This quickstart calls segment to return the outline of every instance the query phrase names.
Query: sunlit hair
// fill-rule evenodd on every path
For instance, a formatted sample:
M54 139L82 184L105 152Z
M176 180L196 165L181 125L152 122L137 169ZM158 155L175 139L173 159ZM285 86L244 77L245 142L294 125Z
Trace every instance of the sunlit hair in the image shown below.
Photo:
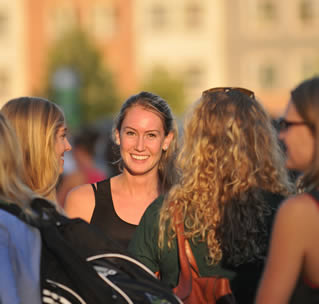
M15 203L24 209L29 210L29 203L34 196L32 191L24 183L22 160L22 154L14 131L4 116L0 112L0 140L1 144L0 155L0 199L8 203Z
M21 97L9 101L2 107L1 111L8 119L15 130L22 149L23 157L23 167L27 185L35 192L44 197L56 202L56 185L58 181L59 173L59 162L55 150L56 135L59 128L63 126L65 122L63 111L54 103L42 98L36 97Z
M122 124L125 117L130 108L137 106L140 106L145 109L150 111L159 116L163 124L164 132L166 137L171 132L174 136L167 150L163 152L159 164L159 176L161 183L161 189L163 193L169 190L175 179L174 168L173 162L174 162L177 145L178 132L176 123L171 110L169 106L165 100L159 96L148 92L139 92L141 93L129 97L122 106L120 112L114 122L112 132L113 140L116 144L116 129L119 133L121 130ZM122 160L120 160L120 168L123 168Z
M226 250L229 254L229 262L236 264L264 257L266 233L266 216L270 214L270 207L263 199L262 190L280 194L288 194L291 188L287 173L284 167L284 158L277 139L277 135L270 118L258 102L244 94L234 90L227 92L210 92L203 94L190 113L185 122L183 144L177 159L177 167L180 172L180 180L171 190L165 199L160 213L159 234L158 244L161 249L166 242L170 248L175 234L173 215L175 211L179 211L185 224L186 237L195 241L206 241L209 250L208 263L215 264L220 261Z
M305 171L301 179L301 186L309 190L319 187L319 119L318 121L319 113L319 77L314 77L304 81L295 88L291 93L291 99L298 113L307 124L308 124L314 138L315 143L313 159L309 169Z

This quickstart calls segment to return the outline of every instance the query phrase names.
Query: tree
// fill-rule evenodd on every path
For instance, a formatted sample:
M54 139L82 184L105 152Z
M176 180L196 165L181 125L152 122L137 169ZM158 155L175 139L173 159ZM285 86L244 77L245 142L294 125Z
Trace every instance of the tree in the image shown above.
M80 115L79 123L90 123L98 119L108 116L117 110L118 98L111 74L104 65L102 61L102 57L97 48L90 40L88 36L82 31L77 28L65 34L53 45L49 52L48 72L45 90L47 96L58 103L66 103L62 101L54 79L63 85L64 79L60 79L60 75L57 71L64 72L68 71L75 74L78 81L78 83L74 97L77 99L76 106L79 113L67 113L68 119L72 120L70 116Z
M161 67L155 67L152 71L150 75L147 79L142 86L142 90L149 91L158 95L165 99L171 107L174 114L179 115L183 113L185 109L185 105L184 101L185 97L183 80L176 75L170 74L165 68Z

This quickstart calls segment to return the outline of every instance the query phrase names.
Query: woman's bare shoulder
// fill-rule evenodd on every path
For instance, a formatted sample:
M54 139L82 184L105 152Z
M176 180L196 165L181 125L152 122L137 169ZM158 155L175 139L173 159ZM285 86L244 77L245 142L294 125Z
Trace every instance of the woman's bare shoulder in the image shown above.
M89 222L90 222L94 210L95 204L95 198L94 191L91 184L84 184L86 185L81 185L74 188L70 191L66 197L65 204L65 210L67 214L71 217L79 217Z
M315 216L319 216L318 207L315 203L314 199L307 193L302 193L304 194L299 194L291 197L285 200L279 208L278 217L285 218L286 222L290 220L296 223L302 223L311 217Z

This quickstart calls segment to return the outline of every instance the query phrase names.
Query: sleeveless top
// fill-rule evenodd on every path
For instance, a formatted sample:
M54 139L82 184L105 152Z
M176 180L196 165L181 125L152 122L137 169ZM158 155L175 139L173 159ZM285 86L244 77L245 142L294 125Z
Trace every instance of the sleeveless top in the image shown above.
M114 208L111 192L110 178L106 179L97 183L97 190L94 184L91 184L93 188L95 195L95 206L92 217L90 223L91 224L97 227L106 235L110 238L118 243L125 249L127 249L128 245L137 226L133 224L128 223L121 219L117 214Z
M315 286L305 278L302 276L300 276L297 282L295 289L289 302L289 304L318 304L319 302L319 286ZM319 207L319 192L315 190L315 191L310 192L309 194L315 201L318 207Z

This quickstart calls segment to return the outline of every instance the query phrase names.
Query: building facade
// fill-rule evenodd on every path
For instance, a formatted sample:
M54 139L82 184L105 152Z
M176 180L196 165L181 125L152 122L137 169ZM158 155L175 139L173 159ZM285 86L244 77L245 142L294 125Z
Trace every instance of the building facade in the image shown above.
M140 89L142 85L157 67L164 67L169 73L180 76L185 83L187 103L194 101L204 89L219 86L242 86L253 90L269 112L275 116L280 114L289 97L289 91L300 81L319 72L319 0L313 0L187 0L11 0L0 0L0 103L13 96L36 94L43 85L50 46L70 28L79 25L88 33L103 55L105 64L111 69L120 94L124 98Z
M26 77L26 65L27 57L24 51L25 50L26 42L23 29L24 28L25 16L24 9L22 1L14 1L0 0L0 105L4 103L9 99L26 93L28 89L27 85L25 81Z

